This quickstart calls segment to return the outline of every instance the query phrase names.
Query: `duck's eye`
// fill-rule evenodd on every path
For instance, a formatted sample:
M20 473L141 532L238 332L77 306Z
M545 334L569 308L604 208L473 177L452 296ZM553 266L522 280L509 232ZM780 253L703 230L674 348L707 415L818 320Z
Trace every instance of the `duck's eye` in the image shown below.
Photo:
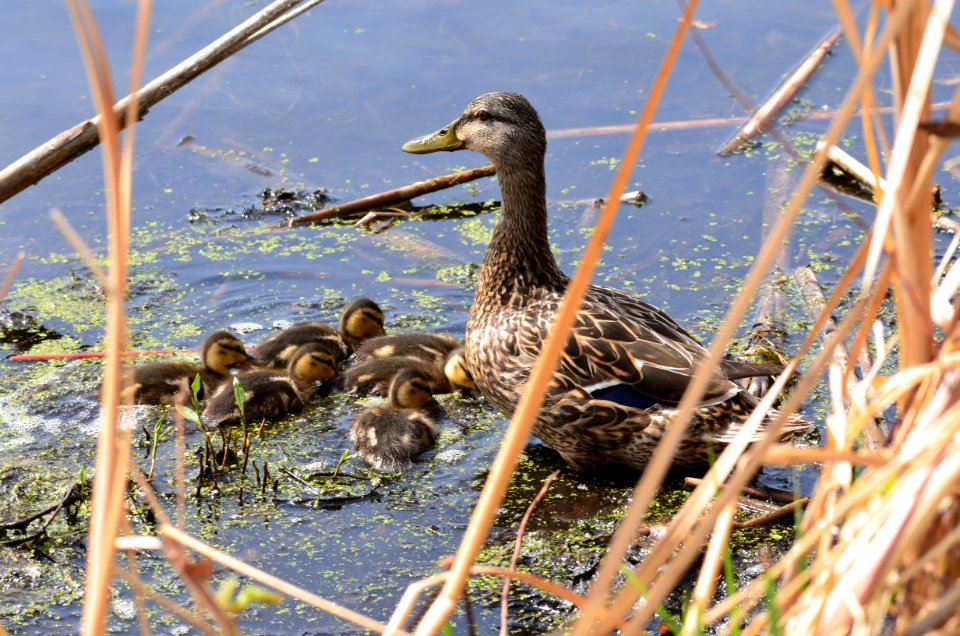
M490 115L486 110L480 110L476 112L475 116L477 120L482 122L486 121L490 119Z

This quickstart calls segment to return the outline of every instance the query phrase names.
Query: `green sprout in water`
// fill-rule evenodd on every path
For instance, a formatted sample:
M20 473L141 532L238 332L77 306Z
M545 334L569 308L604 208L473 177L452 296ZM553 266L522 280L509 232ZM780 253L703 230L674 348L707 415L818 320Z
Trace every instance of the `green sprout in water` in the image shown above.
M658 605L655 610L664 625L673 633L678 634L683 630L679 620L668 612L662 605ZM645 597L648 593L647 587L641 582L632 569L625 565L621 566L621 572L627 580L629 584L639 591L641 595Z

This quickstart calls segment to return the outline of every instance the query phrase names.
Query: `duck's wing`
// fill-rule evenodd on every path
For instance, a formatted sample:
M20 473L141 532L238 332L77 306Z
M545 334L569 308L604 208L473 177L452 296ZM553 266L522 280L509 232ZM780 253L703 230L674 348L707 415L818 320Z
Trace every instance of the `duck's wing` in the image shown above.
M595 398L637 408L649 406L643 400L663 404L675 404L680 400L706 351L693 337L662 311L619 291L608 288L592 287L583 301L555 377L555 389L560 393L580 388ZM531 348L533 342L542 342L559 302L559 295L552 294L528 305L525 311L528 315L539 314L537 318L524 320L524 332L521 336L521 348ZM701 401L701 406L724 401L741 391L741 387L729 379L723 369L717 368L713 372ZM532 357L539 353L530 351Z

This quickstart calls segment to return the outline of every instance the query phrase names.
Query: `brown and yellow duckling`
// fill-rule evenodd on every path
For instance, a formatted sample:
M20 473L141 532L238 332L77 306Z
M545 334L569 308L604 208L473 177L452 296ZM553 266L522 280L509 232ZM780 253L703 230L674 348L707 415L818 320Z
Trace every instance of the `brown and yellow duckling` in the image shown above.
M356 349L355 356L356 361L360 362L375 358L380 359L398 357L410 357L425 361L439 364L445 361L452 351L462 346L461 342L455 338L444 334L422 333L395 333L369 339Z
M320 322L310 322L298 324L288 328L260 343L255 350L254 357L259 364L276 368L286 368L292 355L300 346L310 343L317 343L335 357L337 363L343 361L353 350L356 345L368 338L383 334L383 312L376 303L366 298L362 298L354 301L344 309L341 315L339 330Z
M362 460L376 469L389 472L399 472L407 470L412 466L412 459L434 445L438 432L436 423L422 408L432 401L429 378L416 369L408 368L398 373L391 382L388 394L388 406L370 408L362 412L352 424L350 438Z
M317 343L309 343L299 347L289 360L286 370L261 369L241 374L236 378L244 392L244 415L247 422L258 423L262 420L276 420L290 413L299 411L316 395L316 382L328 382L334 379L336 374L336 360L326 347ZM208 401L203 416L209 426L237 424L240 420L240 410L236 404L233 383L225 383Z
M387 396L392 380L401 372L408 369L413 369L429 380L432 393L439 394L448 393L460 389L470 390L477 387L466 365L463 347L458 347L448 352L445 357L425 360L414 356L370 357L349 367L344 374L344 390L354 394Z
M191 404L191 384L198 373L202 379L198 397L201 399L212 394L231 378L231 370L250 364L250 359L241 341L232 332L218 331L205 338L202 345L199 365L185 360L156 362L139 366L134 369L133 384L130 388L133 392L133 402L143 404Z

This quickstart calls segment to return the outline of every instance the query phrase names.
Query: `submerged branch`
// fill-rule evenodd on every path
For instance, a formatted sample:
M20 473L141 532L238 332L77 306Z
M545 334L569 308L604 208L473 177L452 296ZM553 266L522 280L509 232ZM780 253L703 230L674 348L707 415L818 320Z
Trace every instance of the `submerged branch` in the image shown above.
M142 119L150 108L217 64L324 0L277 0L223 36L153 80L134 94L123 98L114 105L112 111L119 129L125 128L136 120ZM101 116L97 115L62 132L0 171L0 202L5 201L101 143L97 125ZM128 106L134 98L137 108L135 117L128 117Z
M817 68L840 38L842 33L840 28L836 27L821 41L754 113L752 117L734 133L732 137L717 153L721 155L729 154L738 150L765 130L771 127L776 117L793 98Z
M411 184L352 201L339 206L327 208L282 222L275 227L289 227L327 220L343 218L368 212L374 209L398 204L422 195L451 187L480 178L493 175L495 171L491 163L480 167L453 173Z

